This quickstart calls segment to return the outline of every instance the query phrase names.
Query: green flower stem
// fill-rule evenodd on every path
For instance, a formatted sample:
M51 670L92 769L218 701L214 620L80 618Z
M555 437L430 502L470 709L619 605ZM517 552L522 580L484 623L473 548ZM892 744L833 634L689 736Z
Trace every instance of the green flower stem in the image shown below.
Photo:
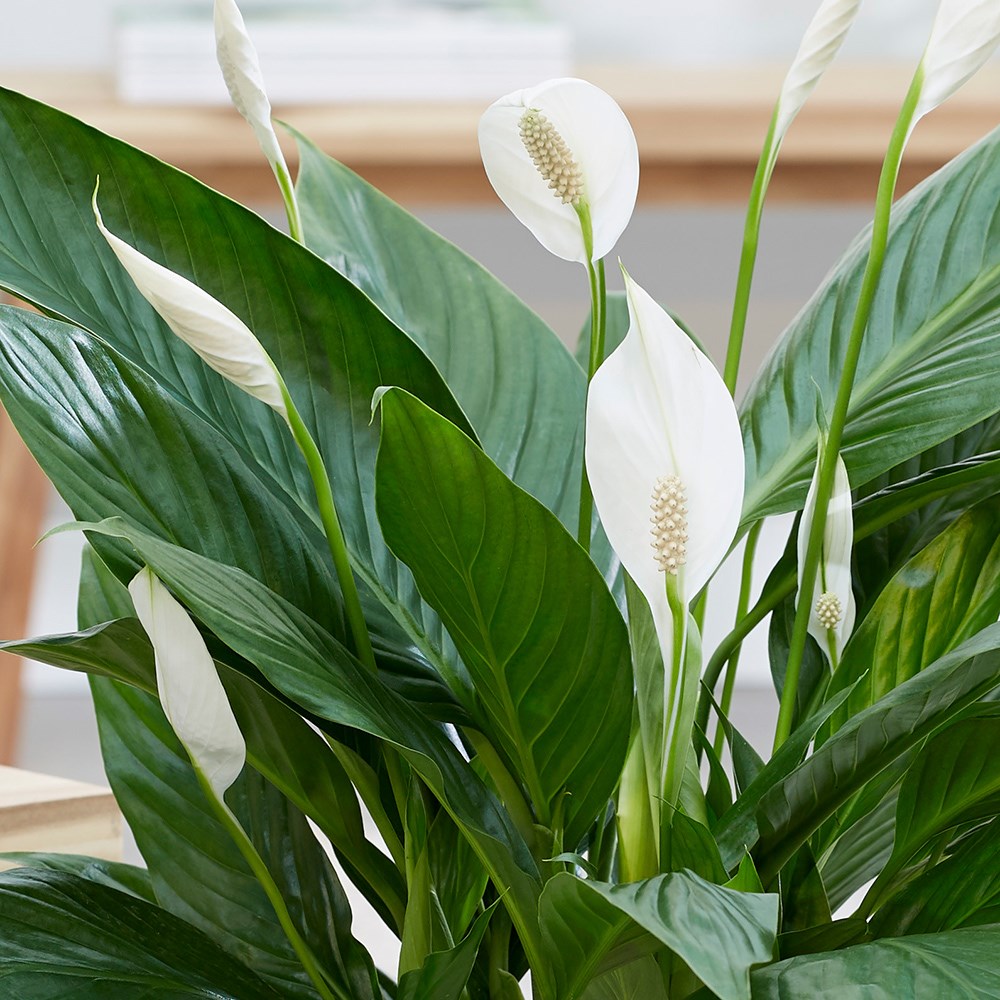
M588 273L591 295L591 322L588 376L588 386L604 359L606 328L606 279L604 262L601 258L596 266L588 260ZM581 463L581 479L577 541L589 554L592 529L593 507L593 498L586 467L585 458Z
M281 161L273 165L274 173L280 189L284 203L290 236L299 243L304 245L305 241L299 209L292 180L285 161Z
M363 664L373 673L377 673L373 650L337 511L328 473L319 450L282 382L281 388L288 415L288 423L294 438L306 461L314 487L321 518L343 597L345 612L357 655Z
M661 777L662 797L659 810L661 829L670 824L670 818L675 810L680 789L691 732L684 733L682 724L685 677L688 609L680 594L678 579L674 574L665 573L665 587L673 624L672 664L664 664L665 676L669 666L669 690L664 690L664 737L669 733L669 741L664 748L665 755ZM651 803L652 815L657 815L656 803Z
M826 518L851 397L863 342L886 252L890 217L894 193L903 153L923 85L922 69L918 68L905 99L891 138L881 172L876 199L870 249L853 320L826 443L820 464L814 516L810 530L805 561L801 573L800 596L794 622L774 744L775 750L782 745L791 732L802 660L808 632L811 603L801 595L812 595L821 558Z
M743 556L741 582L737 604L736 621L741 622L747 615L751 591L753 562L763 521L758 521L753 524L748 533ZM733 648L729 657L720 705L723 716L728 717L732 700L742 641ZM724 727L720 718L716 732L714 746L717 755L721 754L725 737Z
M200 784L214 811L234 842L270 901L282 929L322 1000L351 1000L350 996L339 988L323 970L320 963L295 926L284 900L265 863L236 817L216 792L192 759L192 764Z
M760 229L766 193L780 149L780 140L776 135L777 105L773 113L752 184L745 222L742 248L723 378L730 393L734 395L738 377L748 311L749 301L759 241Z

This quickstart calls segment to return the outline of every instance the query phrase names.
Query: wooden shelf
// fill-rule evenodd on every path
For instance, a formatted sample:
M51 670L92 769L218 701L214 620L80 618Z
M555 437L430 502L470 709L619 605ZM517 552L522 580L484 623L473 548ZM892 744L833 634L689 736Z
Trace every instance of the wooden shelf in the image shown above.
M782 74L780 68L758 67L707 71L591 67L580 72L616 96L632 121L639 141L642 166L641 199L652 202L744 200ZM276 116L291 123L328 151L403 202L495 202L479 163L476 128L482 105L397 104L277 107ZM127 106L115 100L111 79L96 75L33 74L9 75L4 84L59 107L186 170L241 200L275 202L273 182L248 128L230 108ZM884 150L909 79L910 68L841 65L828 74L790 132L773 184L775 197L805 201L871 199ZM990 66L917 128L907 153L901 186L909 187L1000 123L1000 67Z
M120 811L109 789L0 766L0 851L76 853L119 861L122 849L122 823ZM10 866L0 861L0 868Z

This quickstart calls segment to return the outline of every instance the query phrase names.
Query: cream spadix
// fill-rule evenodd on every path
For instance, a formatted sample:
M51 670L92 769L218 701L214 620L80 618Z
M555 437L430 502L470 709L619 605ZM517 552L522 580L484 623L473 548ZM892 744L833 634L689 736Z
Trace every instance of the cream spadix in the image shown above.
M287 175L287 167L273 127L271 106L265 90L256 49L248 34L244 20L235 0L215 0L214 13L217 59L234 106L250 125L266 158L276 172L282 169Z
M586 263L601 259L612 249L631 218L638 190L638 149L631 126L617 103L606 93L586 81L568 78L554 80L501 97L483 113L479 126L480 149L487 176L502 201L550 252L565 259Z
M949 98L964 83L981 69L1000 43L1000 4L995 0L941 0L918 71L923 77L920 90L920 96L913 118L914 123Z
M775 113L775 139L779 142L796 116L835 57L856 17L861 0L823 0L808 27L792 64L783 82Z
M838 454L830 500L825 523L820 568L812 594L808 596L810 611L808 630L828 657L838 661L854 625L856 606L852 591L851 558L853 542L853 515L850 483L844 462ZM804 506L797 539L799 590L797 602L803 599L801 587L809 535L815 514L815 501L818 488L819 462L817 464ZM821 437L820 456L824 450Z
M686 605L707 582L728 551L738 526L744 490L744 456L741 431L733 400L714 365L655 301L626 274L625 278L630 324L626 338L601 366L590 385L586 424L586 465L597 509L613 549L649 603L664 647L664 634L671 631L665 576L675 575L678 595Z
M96 187L92 203L98 228L139 291L178 337L186 343L213 369L251 395L269 405L287 420L287 411L281 379L272 361L253 333L235 314L194 283L150 259L106 228L98 206Z
M165 715L191 759L220 800L241 772L246 760L245 743L208 649L195 624L149 567L144 567L128 585L138 618L150 639L154 650L158 693Z

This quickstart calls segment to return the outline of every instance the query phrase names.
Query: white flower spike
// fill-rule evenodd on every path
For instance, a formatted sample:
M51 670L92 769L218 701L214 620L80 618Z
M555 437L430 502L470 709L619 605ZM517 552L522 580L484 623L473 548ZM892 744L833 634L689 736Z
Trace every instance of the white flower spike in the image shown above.
M837 54L857 14L861 0L823 0L807 29L796 55L783 83L776 109L774 135L779 143L792 122Z
M220 800L239 775L246 761L246 746L208 649L195 624L149 567L144 567L128 585L137 615L154 648L158 693L165 715L195 765Z
M629 222L637 196L639 169L637 144L631 126L617 103L607 93L582 80L565 77L507 95L488 107L479 124L480 151L488 178L503 202L549 251L561 258L587 264L608 255Z
M913 123L948 99L985 64L1000 43L1000 4L995 0L941 0L920 65L923 81Z
M235 0L214 0L214 22L218 62L222 72L234 106L252 127L261 149L272 168L288 170L272 124L271 106L265 90L257 53L247 31L244 20Z
M672 661L671 617L666 594L666 574L674 575L681 600L686 606L708 581L728 551L738 526L744 493L744 454L741 431L733 400L713 363L693 344L672 318L626 274L625 281L631 326L624 340L602 365L591 383L587 406L586 465L596 506L612 546L651 607L666 665Z
M192 282L152 260L108 230L105 226L98 206L95 187L92 204L98 228L140 292L179 338L189 345L209 366L252 396L268 404L287 421L288 417L281 379L271 359L249 328L230 310Z
M834 665L839 662L844 646L854 626L856 606L852 591L851 558L853 542L853 515L850 483L844 462L838 454L832 491L825 524L820 569L810 601L811 609L808 630ZM801 579L815 507L819 467L818 461L802 513L797 541L799 589L797 601L802 599ZM825 447L821 435L820 456Z

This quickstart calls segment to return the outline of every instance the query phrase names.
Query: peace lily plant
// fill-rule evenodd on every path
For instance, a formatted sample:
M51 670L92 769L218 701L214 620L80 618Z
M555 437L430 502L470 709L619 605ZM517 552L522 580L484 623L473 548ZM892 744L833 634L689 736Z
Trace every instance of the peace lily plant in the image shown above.
M898 201L895 180L913 127L981 67L1000 40L998 0L943 0L889 142L871 223L776 343L744 397L734 400L766 192L786 133L843 42L859 3L821 3L779 93L752 186L726 356L721 373L687 328L613 256L635 204L640 163L630 123L612 98L583 80L552 80L501 98L485 111L478 134L486 173L503 202L549 251L586 269L591 308L576 361L537 316L483 269L300 136L295 183L281 151L252 41L233 0L216 0L219 65L277 178L291 236L176 170L26 97L0 90L0 287L37 308L0 307L0 400L86 534L76 633L7 642L4 648L90 676L108 776L146 865L46 854L18 855L0 878L0 998L181 996L236 1000L516 1000L603 1000L994 997L1000 976L1000 714L1000 365L1000 132L989 136ZM743 640L764 627L780 710L771 758L760 758L730 719ZM396 968L377 968L351 914L361 899L400 944ZM783 555L755 576L764 519L794 513ZM743 570L733 609L712 581L724 561ZM707 605L728 620L720 640L702 634ZM626 287L608 293L606 258Z

